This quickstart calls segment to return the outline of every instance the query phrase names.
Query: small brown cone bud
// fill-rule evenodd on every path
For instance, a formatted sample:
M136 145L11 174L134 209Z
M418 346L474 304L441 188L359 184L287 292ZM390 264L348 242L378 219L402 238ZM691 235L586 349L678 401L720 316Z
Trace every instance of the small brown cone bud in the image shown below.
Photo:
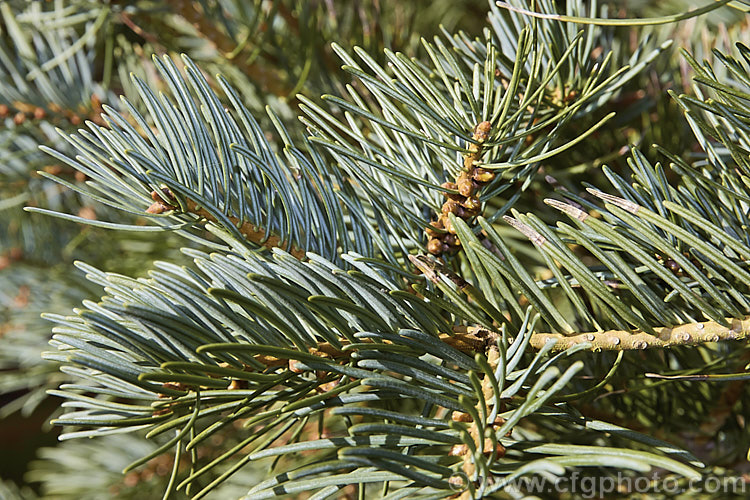
M228 387L228 390L239 390L246 389L249 387L248 382L249 381L245 380L233 379Z
M16 125L20 125L24 123L26 119L26 115L22 112L17 112L14 116L13 120Z
M487 121L483 121L476 126L474 133L474 139L481 143L487 140L489 136L489 134L491 127L491 123Z
M58 175L63 171L62 166L58 165L48 165L43 168L44 173L45 172L54 175Z
M442 240L435 238L429 240L427 247L428 252L434 255L440 255L443 250L443 245Z
M455 491L461 491L467 488L467 485L462 475L454 474L448 479L451 489ZM457 494L453 496L457 496Z
M494 455L495 458L500 458L504 456L506 449L502 444L498 443L494 446L492 445L492 441L487 437L484 442L483 455L488 456Z
M677 262L670 258L668 258L664 264L668 269L674 273L678 273L682 270L680 266Z
M330 392L330 391L334 389L339 385L340 381L341 380L337 379L335 380L321 385L317 387L316 386L316 391L320 393Z
M9 108L8 105L4 104L0 104L0 118L3 118L7 116L9 112Z
M97 220L95 211L92 207L88 206L86 206L81 208L78 212L78 216L85 219L90 220Z
M473 418L467 413L465 413L457 411L453 411L451 418L453 421L458 422L473 422Z
M444 233L441 231L437 231L436 229L443 230L442 225L437 221L432 221L429 225L425 230L426 234L432 238L438 237Z
M469 452L469 447L465 444L456 444L451 447L450 453L449 451L449 456L462 456Z
M462 194L456 193L450 193L444 192L443 194L446 198L457 201L461 201L463 198ZM459 189L455 183L445 183L441 186L455 191Z
M493 171L484 169L480 167L476 167L473 172L473 180L479 183L486 183L492 181L496 175Z
M446 234L444 237L443 241L445 245L452 246L460 246L460 242L458 238L454 235L450 234Z
M458 191L462 196L467 197L472 195L474 191L474 186L472 181L467 172L462 172L457 180Z
M473 196L471 197L467 197L461 205L466 209L470 211L477 210L481 207L481 203L478 197Z
M46 117L46 113L45 109L40 107L36 107L34 110L34 118L38 120L40 120Z
M146 213L158 215L168 210L168 207L161 202L157 201L151 205L146 209Z
M455 235L457 231L456 230L453 226L452 222L450 220L447 216L443 216L441 215L442 220L443 218L443 223L447 232Z
M443 214L452 213L456 213L459 207L459 202L449 199L443 204L442 209L441 208Z
M289 363L289 370L294 373L301 373L305 371L305 370L300 367L301 363L300 361L296 360L291 360L290 358Z

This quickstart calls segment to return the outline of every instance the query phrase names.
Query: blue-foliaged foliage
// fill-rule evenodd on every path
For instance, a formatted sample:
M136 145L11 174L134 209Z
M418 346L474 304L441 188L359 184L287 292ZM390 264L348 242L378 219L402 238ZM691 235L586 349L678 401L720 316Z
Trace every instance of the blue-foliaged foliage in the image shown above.
M64 400L52 423L62 427L60 447L46 450L30 476L52 497L153 496L272 498L311 492L313 499L351 495L389 498L477 498L507 493L523 475L556 478L579 470L600 478L657 471L674 480L698 480L712 452L728 463L748 447L744 418L747 348L717 341L741 337L750 311L750 238L748 231L750 52L740 45L740 60L720 52L701 64L686 54L695 76L691 95L665 94L657 68L677 66L669 57L674 31L617 31L629 21L598 2L566 1L562 19L552 0L490 2L486 20L474 35L448 29L409 52L371 50L397 40L384 24L362 25L362 48L334 44L319 57L338 72L311 76L316 30L346 30L353 20L380 15L381 1L352 2L136 2L49 8L0 5L5 35L0 36L0 111L7 126L0 134L7 160L0 161L0 190L6 194L10 178L40 185L46 197L26 210L103 228L139 234L121 253L77 266L98 289L72 313L43 315L54 324L45 366L31 362L26 377L0 375L3 390L34 389L7 408L30 410L47 393ZM674 129L694 136L683 149L647 148L654 131L633 132L635 117L647 121L654 112L686 115ZM30 127L27 114L11 118L8 109L52 102L90 114L63 122ZM48 329L8 332L15 349L0 349L2 370L31 352L36 359ZM630 339L663 340L686 326L720 332L661 352ZM120 84L127 94L115 108L109 86L129 65L112 61L115 53L138 64ZM25 315L8 310L29 297L0 291L0 312L17 321ZM85 287L58 279L33 292L68 290L78 302ZM0 211L21 210L31 191L0 199ZM68 260L83 234L70 243L42 246ZM173 234L189 240L180 256L168 254ZM112 34L123 25L152 46ZM111 262L129 259L134 272L112 273ZM93 93L105 100L101 116L90 116ZM162 47L152 28L161 25L173 44ZM698 448L707 437L723 436L715 451ZM686 12L650 20L661 24L697 15ZM96 204L93 213L71 208L81 198ZM617 339L612 352L601 352L601 336ZM275 82L249 82L259 67ZM453 251L429 249L437 234ZM266 102L253 93L284 88ZM303 51L290 55L281 35ZM306 92L328 82L326 96ZM87 485L81 470L99 471ZM376 26L388 43L372 42ZM5 282L20 289L19 272ZM260 56L279 65L254 66ZM192 57L173 55L192 45ZM27 313L44 307L34 299Z

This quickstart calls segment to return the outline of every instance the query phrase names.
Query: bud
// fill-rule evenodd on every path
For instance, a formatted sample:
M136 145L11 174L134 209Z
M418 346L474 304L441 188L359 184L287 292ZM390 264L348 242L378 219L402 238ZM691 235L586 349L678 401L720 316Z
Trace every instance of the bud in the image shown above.
M455 235L456 233L457 232L452 223L448 217L444 215L441 215L442 220L443 218L443 223L447 232Z
M249 388L248 381L246 380L232 379L232 380L230 384L227 389L230 390L241 390Z
M481 143L481 142L485 142L488 138L491 127L491 123L487 121L483 121L477 125L474 131L474 139Z
M491 181L495 179L496 174L492 171L480 167L476 167L473 172L473 180L479 183L486 183Z
M474 196L466 198L461 205L466 209L470 211L478 210L481 206L481 203L478 197Z
M460 246L460 240L454 235L450 234L446 234L443 240L444 244L450 246Z
M436 238L433 238L429 240L427 247L428 252L434 255L440 255L443 250L443 245L442 241Z
M146 213L158 215L168 210L167 206L162 203L161 201L157 201L151 205L146 209Z
M441 236L445 232L436 230L434 229L442 230L443 228L439 221L432 221L426 229L425 227L425 232L429 237L434 238Z
M472 195L474 191L474 185L468 173L464 171L459 176L457 180L458 191L462 196L467 197Z
M460 205L457 201L449 199L443 204L442 209L441 208L443 214L452 213L456 213Z
M473 418L467 413L462 412L458 411L453 411L452 414L451 419L456 422L473 422Z
M456 444L451 447L450 453L449 451L449 456L462 456L469 452L468 446L465 444Z

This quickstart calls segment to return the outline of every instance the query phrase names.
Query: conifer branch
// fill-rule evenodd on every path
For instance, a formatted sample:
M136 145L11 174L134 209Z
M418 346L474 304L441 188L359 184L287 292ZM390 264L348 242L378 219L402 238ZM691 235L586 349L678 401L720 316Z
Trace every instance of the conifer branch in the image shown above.
M726 319L730 324L729 328L713 321L690 323L673 327L656 328L657 335L651 335L642 331L613 330L566 335L553 333L536 333L531 335L530 346L539 351L552 339L558 340L551 351L563 351L578 344L591 343L589 350L594 351L610 350L615 351L656 349L695 345L714 342L747 340L750 330L750 316L740 319ZM499 334L482 327L456 325L452 334L442 333L438 339L447 345L467 354L480 353L490 355L499 338ZM351 343L343 337L340 341L343 348L337 349L327 342L323 342L309 349L310 354L331 359L348 359L353 351L345 349ZM293 362L293 360L264 355L256 355L254 359L267 367L283 366Z
M635 477L654 469L670 480L707 478L718 463L726 476L741 475L747 452L742 409L750 350L750 236L747 224L750 73L729 54L695 52L696 93L675 97L689 122L679 128L648 87L646 67L668 48L669 33L577 28L563 21L633 26L684 19L732 2L703 0L706 7L659 19L596 19L609 11L579 0L567 2L562 16L555 2L492 1L479 37L460 31L424 40L422 57L377 48L392 47L402 20L381 16L377 0L331 6L308 2L170 0L163 10L137 4L119 17L138 38L107 24L109 7L88 12L62 1L21 10L2 4L0 120L11 126L0 137L9 167L0 166L2 228L25 245L0 245L0 272L27 288L0 294L0 317L9 316L11 328L0 326L0 395L25 391L12 405L25 411L46 394L63 399L61 446L29 468L42 493L80 499L106 491L133 498L151 494L257 498L310 494L318 498L351 494L463 499L493 497L522 476L554 477L584 469L601 484L623 471ZM143 254L112 265L107 248L83 244L95 237L84 232L63 249L64 261L74 248L94 247L76 263L89 282L106 289L100 301L86 300L69 315L45 314L54 329L25 320L91 296L87 285L76 291L66 273L54 280L44 268L27 273L35 247L57 247L29 221L13 220L22 208L85 223L78 194L97 201L95 226L119 229L122 248L143 248ZM628 159L620 148L623 126L652 143L676 136L655 153L670 160L658 164L635 148ZM306 133L296 133L290 104L264 94L297 94L289 85L326 97L299 97ZM207 66L202 70L186 55L181 64L166 56L143 70L144 50L194 52ZM59 125L63 141L41 147L65 167L36 160L36 143L49 143L51 125ZM337 68L328 67L329 41L355 83L347 86ZM101 105L135 73L121 108ZM173 233L193 242L179 257L170 253ZM561 180L550 182L557 199L537 179L541 165ZM119 213L152 218L149 226L120 224ZM207 68L225 69L228 77L205 78ZM28 176L29 157L39 164L40 177ZM102 112L85 130L66 131ZM660 84L679 69L666 63ZM68 189L62 201L49 178ZM622 114L620 95L635 97ZM634 17L643 11L625 9L619 17ZM610 158L612 169L589 158ZM145 277L143 264L158 257ZM737 47L747 63L750 49ZM24 266L9 264L28 254ZM65 294L63 304L46 299Z
M719 0L715 2L706 4L702 7L678 14L648 18L637 18L615 19L570 16L566 15L535 12L527 9L516 7L504 1L499 1L495 3L500 7L523 15L542 19L588 25L613 26L647 26L673 23L697 17L706 14L723 6L731 2L733 0Z
M13 114L13 122L17 126L33 121L35 126L38 122L45 120L59 127L76 126L88 121L101 125L105 124L102 118L103 107L101 97L94 92L90 97L90 105L86 102L80 103L77 108L64 108L54 102L50 102L43 106L21 101L14 101L8 104L0 104L0 118L5 118Z
M229 220L237 227L240 233L244 235L247 240L268 249L279 248L288 252L296 258L302 260L305 256L305 251L292 245L291 249L288 242L283 242L279 236L271 234L266 239L266 233L264 229L254 225L247 221L240 223L238 218L233 216L228 216ZM187 199L186 201L187 211L211 222L217 222L216 218L204 208L198 206L194 201Z

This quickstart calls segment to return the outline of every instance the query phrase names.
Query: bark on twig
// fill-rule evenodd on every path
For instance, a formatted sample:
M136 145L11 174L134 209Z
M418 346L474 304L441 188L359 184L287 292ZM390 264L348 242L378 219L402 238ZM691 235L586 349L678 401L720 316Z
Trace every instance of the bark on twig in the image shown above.
M279 236L272 234L266 238L265 230L246 221L240 224L238 218L234 216L228 216L229 220L247 240L265 248L279 248L290 253L291 255L300 260L305 258L305 251L281 240ZM161 193L154 191L150 195L155 202L145 211L150 214L159 214L171 210L180 210L172 192L166 188L163 188ZM211 222L218 223L216 217L205 209L201 207L193 200L186 198L185 201L186 209L184 213L190 213ZM171 200L168 202L163 200L165 199Z
M533 348L540 349L551 339L558 339L553 350L561 351L580 343L587 342L592 343L591 350L639 350L694 345L704 343L731 340L746 340L750 331L750 316L740 319L728 318L729 328L713 321L692 323L673 327L660 327L655 329L656 335L652 335L640 330L630 331L622 331L614 330L608 331L583 333L571 336L566 336L561 334L541 333L533 335L530 342Z
M305 256L305 251L281 240L277 235L272 234L266 238L265 230L246 221L239 225L239 218L232 216L228 216L229 220L236 226L238 230L247 240L259 245L271 249L276 247L288 252L296 258L302 260ZM187 199L186 202L188 212L201 217L212 222L217 222L216 218L203 208L199 208L194 201Z

